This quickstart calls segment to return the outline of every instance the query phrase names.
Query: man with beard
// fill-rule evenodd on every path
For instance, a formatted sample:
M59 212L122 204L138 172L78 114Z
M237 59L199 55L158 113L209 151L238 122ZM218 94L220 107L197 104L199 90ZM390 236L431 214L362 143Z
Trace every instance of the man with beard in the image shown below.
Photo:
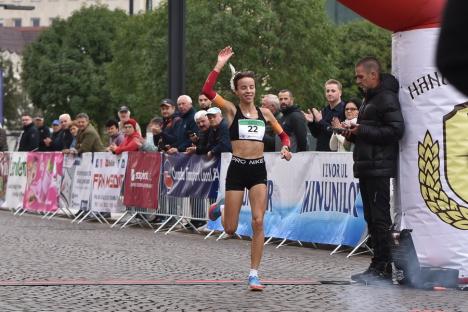
M290 148L291 152L296 152L307 151L307 129L305 117L297 105L294 104L294 98L291 91L286 89L284 89L279 92L278 96L280 103L280 108L283 115L280 121L281 126L289 137L291 144Z

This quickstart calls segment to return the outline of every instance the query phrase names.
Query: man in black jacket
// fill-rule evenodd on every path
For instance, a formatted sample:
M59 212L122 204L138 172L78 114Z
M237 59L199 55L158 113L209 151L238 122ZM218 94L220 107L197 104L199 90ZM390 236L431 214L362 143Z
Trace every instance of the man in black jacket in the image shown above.
M291 91L286 89L284 89L279 91L278 97L280 102L280 108L283 115L284 116L280 119L280 123L285 132L287 133L291 141L291 146L290 148L291 152L296 152L307 151L307 124L304 116L298 106L294 104L294 98Z
M18 151L34 151L38 149L39 145L39 133L33 122L31 115L27 114L23 114L21 118L23 126L23 132L20 139Z
M229 128L226 121L223 119L221 110L217 107L212 107L207 110L207 116L209 120L210 124L210 128L208 133L207 156L210 158L214 156L220 157L222 152L232 152L232 148L231 143L229 132Z
M193 154L195 153L199 155L206 154L208 153L208 135L210 128L210 123L208 119L206 110L200 110L194 114L194 119L197 125L198 129L198 133L194 133L189 136L192 142L192 146L188 147L186 150L186 154Z
M324 86L325 92L325 96L327 100L327 104L320 112L315 108L309 109L307 113L303 113L308 122L308 126L312 134L317 140L316 151L324 151L328 152L331 151L329 143L332 135L331 122L335 117L342 121L345 119L344 111L345 103L341 98L342 92L342 84L338 81L334 79L327 80Z
M44 120L44 118L40 116L36 116L34 119L34 123L39 133L39 146L38 151L43 152L48 151L52 150L51 149L46 143L51 136L49 127L45 125Z
M368 56L358 62L355 69L356 77L356 82L364 93L365 97L358 116L357 124L352 126L344 135L356 144L353 152L354 164L354 176L359 178L360 188L364 209L364 215L373 246L374 254L371 264L365 272L353 275L351 278L356 281L370 283L381 280L391 280L390 228L392 223L390 215L390 178L396 176L398 156L398 142L404 134L404 122L398 98L398 83L394 76L386 74L381 74L381 66L377 59Z
M192 100L189 95L182 95L178 97L177 102L178 113L180 118L180 122L175 130L176 134L176 141L172 148L168 149L167 153L172 154L179 152L185 152L186 150L192 143L190 139L190 135L198 132L198 128L196 124L194 119L195 111L193 107Z

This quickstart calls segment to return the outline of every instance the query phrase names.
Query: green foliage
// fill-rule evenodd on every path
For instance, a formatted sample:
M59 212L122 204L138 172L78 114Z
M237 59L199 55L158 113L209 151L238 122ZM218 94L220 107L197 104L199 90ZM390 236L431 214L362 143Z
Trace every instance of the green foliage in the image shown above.
M359 91L354 81L354 67L357 61L366 56L374 56L380 61L384 72L390 72L391 68L391 33L366 21L353 22L337 27L337 37L341 46L340 50L341 52L337 62L338 67L342 69L337 78L343 85L343 98L347 99L353 97L360 95Z
M28 46L24 54L23 73L24 84L34 105L43 110L45 114L54 118L63 113L69 113L73 116L80 112L85 112L101 126L117 105L113 100L108 89L105 67L112 59L112 45L117 29L127 18L123 11L109 11L106 7L94 6L76 11L68 20L55 20L51 27L42 33L38 41Z
M168 49L167 42L167 7L163 7L150 14L130 16L116 34L116 38L113 44L114 61L107 66L108 82L113 98L119 103L128 105L136 119L146 122L154 115L159 114L159 101L167 92L167 70L168 58L167 53Z
M357 89L354 84L354 64L362 56L373 55L382 60L385 69L390 65L390 33L366 22L355 22L341 26L332 25L326 13L324 0L311 1L307 0L187 0L186 33L186 91L195 101L208 74L215 64L218 50L230 44L235 52L232 62L237 70L254 70L257 75L257 99L265 93L277 93L279 89L288 88L293 92L297 103L304 107L322 107L325 103L323 83L332 77L339 80L344 84L344 98L357 95ZM43 33L38 41L27 49L24 60L24 78L27 91L35 105L50 114L87 112L100 124L114 114L117 106L125 104L131 108L133 115L142 125L159 112L159 101L168 96L168 2L164 3L151 13L126 17L123 12L111 12L101 7L82 9L66 21L59 20ZM228 84L231 74L227 68L222 72L215 89L225 97L235 100Z
M231 45L236 53L232 61L237 70L254 70L257 76L257 98L266 93L276 93L281 89L288 88L294 93L297 103L303 104L323 102L323 92L319 82L336 73L336 68L332 61L336 56L335 42L328 39L333 37L333 29L326 16L323 1L298 0L294 1L279 0L233 1L224 0L212 1L193 0L188 2L189 9L187 23L187 62L188 76L192 83L187 83L187 89L190 94L197 94L207 74L215 64L217 52L226 45ZM226 68L216 89L228 94L230 72ZM318 46L316 42L325 43Z
M17 129L21 127L21 114L27 110L28 102L25 93L19 88L20 84L20 80L15 77L12 63L10 60L4 59L0 55L0 66L3 70L3 96L4 118L4 123L2 126L9 129Z

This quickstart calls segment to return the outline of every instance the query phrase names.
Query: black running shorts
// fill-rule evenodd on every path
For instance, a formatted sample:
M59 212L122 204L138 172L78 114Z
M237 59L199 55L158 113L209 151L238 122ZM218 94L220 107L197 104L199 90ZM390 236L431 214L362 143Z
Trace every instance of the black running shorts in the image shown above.
M267 175L265 163L264 158L252 159L245 159L233 155L227 171L226 184L225 191L244 191L245 188L249 189L253 186L259 184L267 184Z

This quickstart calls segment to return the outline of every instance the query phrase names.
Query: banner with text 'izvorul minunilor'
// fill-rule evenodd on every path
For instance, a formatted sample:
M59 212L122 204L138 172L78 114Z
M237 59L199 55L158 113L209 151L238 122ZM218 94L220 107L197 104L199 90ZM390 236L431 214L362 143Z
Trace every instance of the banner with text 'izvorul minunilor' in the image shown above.
M353 164L352 153L294 153L292 160L288 162L280 158L279 153L266 153L265 158L268 176L267 189L267 207L264 223L265 236L310 242L339 245L340 244L352 246L356 245L361 237L365 228L365 223L362 210L356 207L355 202L359 192L359 183L353 176L352 168ZM237 233L243 235L251 235L251 215L247 191L240 214L240 218ZM223 200L226 174L230 159L230 154L223 154L221 162L220 190L218 200ZM222 229L218 218L217 222L209 222L209 229Z

